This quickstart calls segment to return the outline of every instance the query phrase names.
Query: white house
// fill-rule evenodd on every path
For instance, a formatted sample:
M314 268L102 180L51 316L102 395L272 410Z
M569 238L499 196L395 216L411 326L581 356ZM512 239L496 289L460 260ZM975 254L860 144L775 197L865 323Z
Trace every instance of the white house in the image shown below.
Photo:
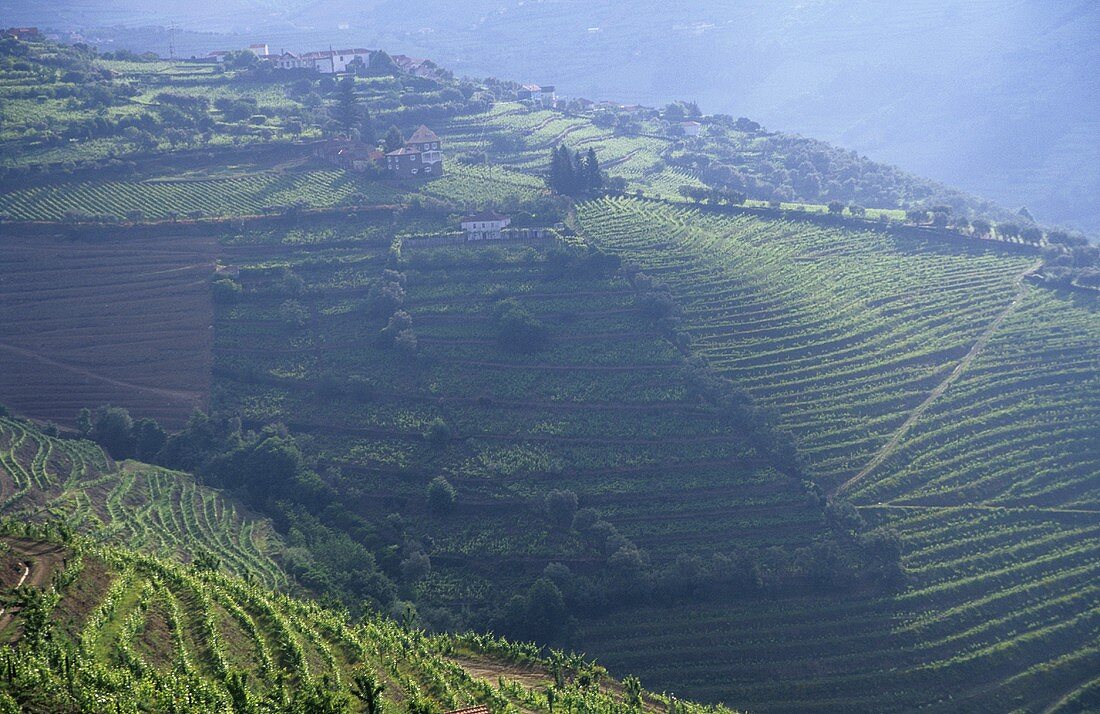
M502 231L510 225L510 217L496 213L490 210L486 210L466 217L462 219L461 226L466 233L467 241L482 240L499 240L503 238Z
M278 69L299 69L304 68L313 69L312 63L307 64L303 62L302 58L295 54L290 52L284 52L280 55L272 56L271 60Z
M252 52L259 57L266 57L269 53L267 43L258 43L256 44L250 44L246 49Z
M529 100L542 105L544 107L553 107L556 103L555 87L551 85L523 84L517 93L517 98L521 101L525 101Z
M372 52L370 50L361 48L353 49L331 50L305 53L301 56L304 66L311 67L324 74L334 74L346 72L348 66L356 59L361 59L364 64L369 65Z
M691 137L698 136L702 128L702 124L698 122L690 120L680 122L680 126L683 132L684 136Z

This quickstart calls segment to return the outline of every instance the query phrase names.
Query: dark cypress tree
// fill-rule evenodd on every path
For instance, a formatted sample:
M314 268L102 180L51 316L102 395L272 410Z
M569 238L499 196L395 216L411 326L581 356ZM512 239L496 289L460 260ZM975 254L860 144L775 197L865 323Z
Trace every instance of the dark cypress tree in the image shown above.
M598 193L602 192L603 186L603 180L597 157L593 148L590 148L585 159L585 188L590 193Z
M372 118L368 109L364 105L362 112L359 129L360 133L360 140L364 143L372 147L376 146L378 141Z
M337 86L336 104L331 111L332 118L343 130L348 131L358 126L362 115L362 109L355 91L355 79L350 76L344 78Z
M549 168L548 183L551 189L556 192L561 193L562 189L563 174L559 151L552 148Z
M400 129L396 126L391 126L385 138L385 149L387 152L394 151L403 147L405 143L405 139Z

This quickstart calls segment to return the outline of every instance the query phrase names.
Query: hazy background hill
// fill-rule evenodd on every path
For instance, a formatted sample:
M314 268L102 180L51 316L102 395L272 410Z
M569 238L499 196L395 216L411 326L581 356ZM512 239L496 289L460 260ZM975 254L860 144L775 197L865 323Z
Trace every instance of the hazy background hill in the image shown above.
M173 41L179 56L235 44L213 33L239 33L239 42L263 40L276 49L302 50L330 44L380 46L396 52L430 57L459 73L556 84L561 94L652 104L679 98L697 99L705 111L749 116L769 127L827 140L1014 207L1026 205L1038 220L1100 232L1100 73L1100 5L1086 0L904 0L888 3L865 0L667 2L663 0L424 0L413 7L395 0L237 0L150 3L133 0L64 0L48 3L0 0L0 13L12 23L35 23L60 29L81 28L104 49L117 45L168 53L169 33L154 30L132 31L153 24L176 25ZM88 29L127 26L129 31Z

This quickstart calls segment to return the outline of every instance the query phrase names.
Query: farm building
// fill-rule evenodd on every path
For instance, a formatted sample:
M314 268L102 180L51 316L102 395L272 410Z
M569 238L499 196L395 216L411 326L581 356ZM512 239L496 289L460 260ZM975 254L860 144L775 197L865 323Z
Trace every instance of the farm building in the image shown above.
M467 241L484 240L500 240L504 237L503 232L510 224L510 217L490 210L487 210L464 217L461 222L461 227L466 233Z
M353 49L331 50L304 53L301 57L304 68L312 68L323 74L334 74L346 72L348 67L354 60L359 59L366 65L370 65L371 50L360 48Z
M297 69L314 69L312 63L306 63L299 55L289 52L284 52L281 54L266 57L278 68L288 70Z
M524 84L517 93L517 99L521 101L532 101L545 107L553 107L556 102L555 87L551 85Z
M429 178L442 175L444 170L440 138L430 129L422 125L406 140L404 147L385 154L386 165L391 174L398 178Z
M689 121L682 121L679 125L682 130L684 135L688 137L693 137L698 136L702 128L702 124L696 121L687 120Z

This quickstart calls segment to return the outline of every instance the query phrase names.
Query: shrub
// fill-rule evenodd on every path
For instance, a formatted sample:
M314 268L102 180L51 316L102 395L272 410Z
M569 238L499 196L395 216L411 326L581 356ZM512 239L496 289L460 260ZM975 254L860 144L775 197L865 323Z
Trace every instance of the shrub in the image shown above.
M524 353L532 353L543 349L549 344L549 334L546 327L515 299L509 298L499 302L494 310L499 344L505 350Z
M456 492L452 485L442 476L437 476L429 483L426 493L427 503L430 510L437 515L442 515L452 511L456 500Z

